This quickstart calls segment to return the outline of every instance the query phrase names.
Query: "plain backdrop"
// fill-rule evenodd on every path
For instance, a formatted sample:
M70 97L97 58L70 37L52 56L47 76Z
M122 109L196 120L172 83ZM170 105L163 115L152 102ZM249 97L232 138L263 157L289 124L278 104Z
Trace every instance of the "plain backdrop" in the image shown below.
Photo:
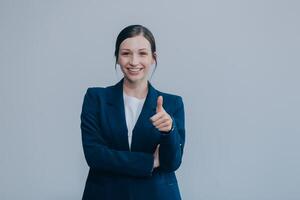
M165 0L149 1L116 1L100 0L78 1L0 0L0 7L0 159L0 200L72 200L81 199L88 170L81 145L80 116L83 97L88 87L97 86L106 86L114 84L121 78L120 71L115 72L113 55L116 36L120 30L131 24L141 24L149 28L157 39L158 67L151 81L156 88L162 91L177 94L183 97L186 114L186 144L183 162L177 174L183 200L299 200L300 170L300 95L299 91L300 79L300 1L278 0L251 0L169 1Z

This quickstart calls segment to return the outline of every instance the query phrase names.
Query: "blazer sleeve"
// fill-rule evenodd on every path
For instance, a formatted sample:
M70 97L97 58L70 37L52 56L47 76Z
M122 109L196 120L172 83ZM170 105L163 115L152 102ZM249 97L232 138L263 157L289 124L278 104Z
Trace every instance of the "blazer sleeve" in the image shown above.
M173 125L174 129L168 133L165 133L161 132L161 138L159 151L160 169L164 171L171 172L177 170L181 164L182 160L183 153L185 141L185 124L184 107L182 99L182 97L178 97L175 106L176 104L176 109L174 113L170 114L173 120Z
M86 93L84 98L81 115L81 121L80 128L81 126L82 143L85 157L88 165L91 168L104 171L109 172L126 175L142 177L152 175L152 171L154 159L154 156L151 154L140 152L121 151L109 148L101 135L102 130L99 124L97 109L99 108L99 102L97 102L96 95L94 92L91 92L91 88L89 88Z

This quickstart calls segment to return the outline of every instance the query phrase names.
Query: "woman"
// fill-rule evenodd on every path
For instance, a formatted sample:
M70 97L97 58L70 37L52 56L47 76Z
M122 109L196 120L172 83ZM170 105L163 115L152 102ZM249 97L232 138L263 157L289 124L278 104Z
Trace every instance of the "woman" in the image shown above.
M175 172L181 164L185 139L184 116L184 109L182 97L161 92L155 89L148 80L149 70L153 64L157 65L156 45L152 33L146 28L140 25L132 25L123 29L117 37L115 50L116 64L120 65L124 76L117 84L104 88L96 87L88 89L85 95L81 115L81 127L83 148L86 160L90 168L83 195L83 199L88 200L98 199L105 200L174 200L181 199Z

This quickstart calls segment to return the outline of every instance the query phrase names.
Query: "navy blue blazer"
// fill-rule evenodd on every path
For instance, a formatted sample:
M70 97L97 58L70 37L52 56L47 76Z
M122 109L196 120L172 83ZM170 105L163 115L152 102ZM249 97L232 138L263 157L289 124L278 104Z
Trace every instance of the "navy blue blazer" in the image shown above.
M96 87L88 88L84 98L81 115L81 125L82 141L84 153L87 163L90 167L82 199L87 200L171 200L177 200L181 199L176 177L175 172L181 164L185 140L184 113L184 107L182 99L180 96L164 93L157 90L148 82L148 93L139 117L133 130L132 137L131 149L129 149L128 138L128 132L126 124L123 96L123 79L114 85L104 88ZM163 95L163 106L167 113L172 117L174 129L168 133L164 133L155 128L149 118L156 114L157 99L159 95ZM158 144L160 144L159 155L160 163L160 167L153 169L154 156L153 155Z

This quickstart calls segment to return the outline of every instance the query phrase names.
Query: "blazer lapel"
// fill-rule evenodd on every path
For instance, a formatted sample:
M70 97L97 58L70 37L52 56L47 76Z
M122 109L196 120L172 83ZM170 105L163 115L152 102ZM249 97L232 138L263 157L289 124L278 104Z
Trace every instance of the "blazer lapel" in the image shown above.
M124 105L123 94L123 79L122 79L116 84L108 88L107 89L106 97L108 106L106 115L108 118L108 120L110 127L111 132L109 137L112 138L112 143L111 141L112 146L118 150L129 150L128 137L128 132L126 122Z
M152 123L150 119L156 112L156 104L158 95L156 89L155 90L148 80L148 92L143 107L136 123L133 129L131 147L131 151L142 151L152 153L154 148L155 148L159 139L159 135ZM107 115L110 127L112 131L110 138L112 137L113 141L113 147L119 150L129 150L128 135L128 131L126 123L125 110L124 106L123 93L123 78L116 84L108 88L106 95L107 102L108 106L107 111Z
M135 125L133 130L132 137L131 150L134 151L145 151L151 153L153 152L153 148L155 148L157 143L159 139L159 135L155 128L150 120L150 116L151 118L155 113L156 115L156 109L157 99L158 95L157 92L150 83L148 80L148 93L146 98L141 112Z

